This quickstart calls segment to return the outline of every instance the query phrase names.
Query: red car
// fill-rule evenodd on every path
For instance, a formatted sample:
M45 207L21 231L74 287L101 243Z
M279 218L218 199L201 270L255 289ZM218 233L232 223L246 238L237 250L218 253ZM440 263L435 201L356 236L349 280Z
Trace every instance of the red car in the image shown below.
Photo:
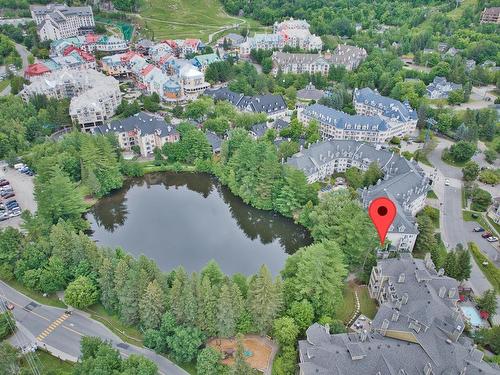
M493 234L489 232L486 232L481 235L483 238L488 238L493 236Z
M4 181L0 181L0 186L5 186L10 184L9 181L5 180Z

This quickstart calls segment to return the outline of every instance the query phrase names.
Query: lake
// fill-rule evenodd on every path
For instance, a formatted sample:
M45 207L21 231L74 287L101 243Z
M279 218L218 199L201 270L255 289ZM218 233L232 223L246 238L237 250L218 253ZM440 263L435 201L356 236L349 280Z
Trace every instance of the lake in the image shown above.
M301 247L311 244L310 234L305 228L278 214L253 208L231 193L227 187L221 185L216 178L207 174L183 173L155 173L127 180L122 188L98 201L86 216L91 224L92 236L101 246L120 247L136 256L143 254L155 260L162 271L169 271L181 265L188 271L199 271L209 260L214 259L226 274L242 273L248 275L256 273L262 264L266 264L273 274L277 275L282 268L287 257Z

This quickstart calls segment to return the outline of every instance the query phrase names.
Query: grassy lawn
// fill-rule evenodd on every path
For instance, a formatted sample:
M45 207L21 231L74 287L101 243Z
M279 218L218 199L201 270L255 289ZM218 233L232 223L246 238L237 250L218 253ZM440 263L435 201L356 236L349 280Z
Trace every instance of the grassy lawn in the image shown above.
M462 207L463 209L467 208L467 199L465 190L462 185L461 190Z
M498 295L500 292L500 270L482 253L478 246L474 243L469 243L469 248L478 266L482 271L485 276L490 282ZM487 262L486 266L483 265L483 262Z
M486 218L489 224L496 229L497 232L500 233L500 225L496 223L486 214Z
M0 81L0 92L2 92L10 83L11 82L7 79L5 79Z
M142 343L143 337L141 332L137 328L126 325L120 321L118 315L112 315L107 312L102 305L96 304L86 309L87 312L91 314L91 318L98 321L102 323L114 333L119 336L122 340L131 344L139 346L143 346Z
M47 374L68 375L72 374L74 364L70 362L63 361L42 350L37 350L36 355L40 361L42 369L42 374ZM27 371L27 373L31 373L28 364L25 360L21 360L21 368Z
M377 305L375 301L369 297L368 290L366 286L359 286L352 284L346 285L343 293L344 295L344 300L342 306L336 311L335 318L347 323L352 316L355 310L355 301L354 288L357 288L358 293L358 297L360 301L360 312L368 317L368 318L373 319L377 311Z
M144 162L143 167L144 173L165 172L196 172L196 167L194 166L183 164L163 164L158 166L153 164L155 162Z
M166 39L199 38L206 42L208 41L208 35L216 32L225 26L232 26L242 22L242 19L228 15L224 11L222 6L218 0L171 0L167 2L160 0L145 0L142 4L138 21L143 29L154 35L154 40ZM245 26L252 28L260 26L256 21L246 19Z
M492 232L491 226L489 221L487 222L482 215L482 213L478 212L463 210L463 220L466 221L474 221L478 223L480 225L486 230ZM474 213L479 215L479 217L477 218L473 218L472 215Z
M429 190L431 191L428 191L427 196L427 198L432 199L438 199L438 198L434 191L433 190Z
M443 161L447 164L456 167L460 167L460 168L464 167L467 162L457 162L453 160L446 150L444 150L441 156L442 161Z
M8 280L2 279L5 283L9 285L13 288L32 299L41 304L49 305L49 306L65 308L67 306L63 302L59 300L55 294L45 297L41 294L37 292L30 290L17 281L13 280Z

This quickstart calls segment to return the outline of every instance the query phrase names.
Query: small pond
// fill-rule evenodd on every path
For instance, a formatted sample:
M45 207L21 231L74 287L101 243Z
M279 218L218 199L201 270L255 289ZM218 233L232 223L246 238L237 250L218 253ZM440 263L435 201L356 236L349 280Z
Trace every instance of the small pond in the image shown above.
M249 275L254 273L265 263L273 274L277 275L282 268L287 256L301 247L312 243L307 229L276 213L256 209L246 204L218 182L217 179L207 174L171 173L155 173L127 180L122 188L97 202L87 216L91 224L92 232L91 236L102 246L121 247L133 255L143 254L155 260L162 270L168 271L181 265L188 271L199 271L211 258L217 261L224 273L231 274L238 272Z

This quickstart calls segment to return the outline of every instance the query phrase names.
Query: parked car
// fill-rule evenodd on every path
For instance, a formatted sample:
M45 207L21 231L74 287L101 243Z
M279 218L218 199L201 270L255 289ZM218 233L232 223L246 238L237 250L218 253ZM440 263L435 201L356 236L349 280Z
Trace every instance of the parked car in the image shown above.
M21 211L19 210L13 210L9 215L9 217L16 217L21 215Z
M23 163L18 163L14 165L14 169L18 170L24 167L26 165Z
M11 217L7 214L2 214L4 215L0 215L0 222L3 221L7 220Z
M19 169L19 172L22 173L26 173L29 169L29 167L25 166L24 167Z
M8 199L14 197L15 197L15 193L13 192L9 192L4 196L3 197L4 199Z
M484 239L485 238L492 237L493 235L493 234L489 232L486 232L481 235Z
M476 218L475 219L479 217L479 215L475 213L473 213L471 214L472 218Z
M5 180L0 182L0 186L3 186L10 185L9 181Z
M15 207L19 207L19 206L18 202L13 202L15 203L7 204L6 207L7 209L11 210L15 208Z
M445 179L445 186L449 186L450 184L450 180L449 179Z
M493 236L489 237L487 239L488 242L497 242L498 240L498 238Z
M485 231L484 228L480 227L476 227L472 230L475 232L483 232Z

